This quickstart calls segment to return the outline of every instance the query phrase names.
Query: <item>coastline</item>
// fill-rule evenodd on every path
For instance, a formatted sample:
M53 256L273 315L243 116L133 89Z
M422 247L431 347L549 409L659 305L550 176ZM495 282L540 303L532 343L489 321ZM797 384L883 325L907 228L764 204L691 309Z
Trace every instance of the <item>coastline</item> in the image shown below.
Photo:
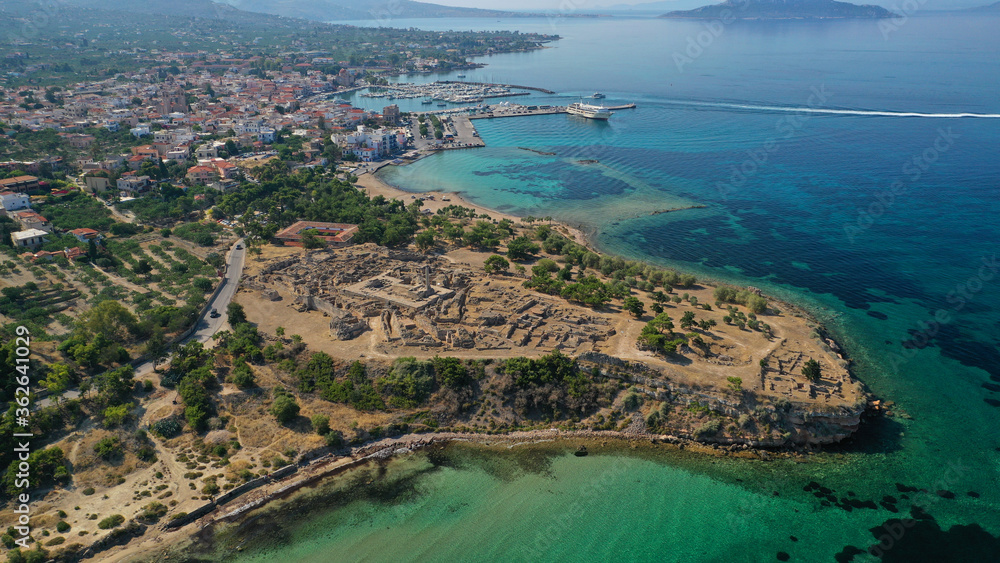
M771 451L747 446L708 444L674 436L632 431L584 430L568 431L552 428L501 434L485 434L450 432L410 434L381 439L354 447L347 454L338 455L325 448L304 454L313 458L299 462L295 472L241 497L234 499L192 522L176 527L168 527L162 522L149 527L149 531L156 529L156 535L143 534L127 544L109 547L104 551L94 551L88 555L112 563L125 563L174 560L200 541L209 541L216 526L232 524L259 517L256 511L265 509L277 501L293 499L326 480L338 478L351 471L375 463L381 463L425 449L462 443L490 448L512 448L550 443L566 450L582 446L588 451L600 448L602 455L611 452L623 453L650 445L665 453L685 451L717 457L734 457L759 461L790 459L798 463L808 462L808 455L794 451Z
M368 195L373 197L380 195L388 199L398 199L408 204L411 195L423 199L423 208L436 213L440 209L453 205L471 208L480 214L485 214L496 220L507 219L520 224L522 217L498 211L472 202L465 196L458 192L433 191L427 192L412 192L390 185L376 176L376 172L366 172L359 176L356 185L364 189ZM580 244L591 248L595 247L587 233L580 228L571 226L561 221L554 220L546 223L565 229L567 235ZM444 197L448 197L450 201L442 201ZM426 199L432 195L435 199Z
M410 434L378 440L356 446L345 455L338 455L325 448L303 454L294 470L261 486L234 497L182 525L167 528L165 521L155 525L156 535L144 534L124 546L112 547L100 554L102 560L119 562L134 561L169 560L189 546L209 537L216 525L229 524L256 517L256 513L277 501L290 498L304 490L370 463L386 461L422 449L454 443L466 443L489 447L513 447L550 442L569 448L581 443L597 443L623 453L643 445L674 452L684 450L701 455L735 457L760 461L790 458L802 463L808 460L808 449L783 447L779 444L707 443L684 437L644 432L639 425L634 424L624 431L543 429L500 434L445 432ZM356 185L370 195L410 202L411 196L420 197L431 195L435 199L424 199L424 208L434 212L451 205L471 208L496 220L507 219L520 223L521 217L476 204L457 192L411 192L391 185L378 178L373 171L359 175ZM553 220L552 225L588 248L600 251L599 245L584 230ZM805 308L772 298L772 302L788 311L805 317L815 325L823 340L832 343L821 324ZM704 280L712 284L721 283L716 280Z
M474 209L480 214L486 214L496 220L508 219L516 223L521 223L522 217L490 208L473 202L461 192L445 191L413 192L391 185L376 176L380 166L374 170L358 175L355 184L372 197L380 195L388 199L398 199L408 204L410 196L421 197L434 196L433 200L423 199L423 208L435 212L451 205L456 205ZM596 229L585 229L581 226L575 227L554 218L549 224L560 228L576 242L597 253L616 255L602 248L597 239ZM767 293L768 299L783 309L804 317L819 328L825 339L829 339L826 327L810 312L805 304L798 304ZM731 285L730 283L698 272L698 280L709 285ZM705 205L698 204L679 208L652 211L647 215L656 215L691 209L705 208ZM433 153L421 153L417 160L428 156ZM637 258L623 257L627 260L644 261ZM447 197L451 201L442 201L442 197ZM397 166L387 162L384 166Z

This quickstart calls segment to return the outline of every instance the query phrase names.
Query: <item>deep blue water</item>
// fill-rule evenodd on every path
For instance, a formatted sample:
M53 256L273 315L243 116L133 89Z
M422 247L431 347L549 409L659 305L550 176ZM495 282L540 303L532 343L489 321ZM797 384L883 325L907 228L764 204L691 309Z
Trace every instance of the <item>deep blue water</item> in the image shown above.
M602 250L657 262L742 285L754 285L809 307L848 346L857 376L881 397L893 400L913 418L877 425L848 456L849 464L824 469L822 483L863 489L871 495L899 495L896 483L954 491L957 496L927 508L941 526L977 524L1000 535L1000 273L996 258L1000 245L1000 82L998 18L914 17L891 31L872 21L735 23L713 36L703 23L650 20L423 20L392 23L440 29L494 28L557 33L565 37L542 51L485 57L486 68L465 72L470 80L493 80L546 87L559 93L553 96L533 95L532 100L563 104L595 91L608 93L608 104L635 100L639 109L617 112L607 124L560 115L475 122L487 148L442 154L384 172L383 179L410 190L453 189L490 206L523 214L548 215L590 228ZM693 204L707 207L650 216L651 211ZM831 513L830 525L870 528L868 520L845 524ZM949 461L964 468L955 479L947 476ZM544 157L516 147L556 152ZM840 536L831 533L830 544L840 550ZM421 75L403 80L434 80L442 77ZM579 159L597 159L600 164L580 165Z

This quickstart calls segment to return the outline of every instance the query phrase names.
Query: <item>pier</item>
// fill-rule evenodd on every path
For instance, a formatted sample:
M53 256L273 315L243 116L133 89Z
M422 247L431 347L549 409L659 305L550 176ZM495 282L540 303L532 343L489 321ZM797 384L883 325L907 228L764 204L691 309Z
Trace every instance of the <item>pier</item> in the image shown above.
M546 89L538 87L491 83L478 82L460 81L440 81L440 83L447 84L466 84L475 85L498 88L517 89L537 91L547 94L555 94L556 92Z
M527 109L531 106L503 106L472 115L468 115L468 119L485 119L515 117L540 115L563 114L567 113L566 106L554 106L543 108Z

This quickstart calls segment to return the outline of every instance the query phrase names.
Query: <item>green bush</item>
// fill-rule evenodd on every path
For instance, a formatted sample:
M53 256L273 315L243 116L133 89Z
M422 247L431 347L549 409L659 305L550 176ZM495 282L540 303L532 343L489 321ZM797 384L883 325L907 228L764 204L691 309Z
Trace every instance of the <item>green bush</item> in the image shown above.
M157 421L150 425L150 431L166 439L171 438L180 434L182 427L178 421L172 417Z
M116 457L122 453L122 449L120 441L117 437L107 436L94 445L93 450L98 456L106 460Z
M103 519L97 524L100 529L110 529L121 525L125 520L124 516L120 514L115 514Z
M269 411L280 423L285 424L296 418L299 413L300 408L293 396L285 395L280 395L274 401Z
M722 429L722 422L716 419L708 421L700 425L694 432L694 436L699 439L701 439L716 435Z

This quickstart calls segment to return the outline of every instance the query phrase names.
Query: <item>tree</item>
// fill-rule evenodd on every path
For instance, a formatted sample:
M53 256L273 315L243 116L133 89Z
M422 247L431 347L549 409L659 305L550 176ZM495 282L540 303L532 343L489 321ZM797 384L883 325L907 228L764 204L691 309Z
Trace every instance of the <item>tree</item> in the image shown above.
M311 421L314 431L321 436L326 435L330 431L329 424L329 417L322 414L316 414L311 417Z
M133 269L134 273L138 275L145 276L151 273L152 267L150 263L145 259L140 259L136 264Z
M301 233L301 242L304 249L316 249L325 247L325 241L318 236L318 231L315 229L307 229Z
M522 235L511 240L508 244L507 256L512 260L516 261L520 260L524 260L529 258L540 250L540 246L526 236Z
M278 421L282 424L289 422L298 416L300 407L292 396L286 395L281 395L275 399L269 410L270 413L275 416Z
M276 327L275 332L276 336L280 338L283 338L285 334L285 329L283 326L280 326Z
M690 311L686 311L682 317L680 323L681 329L687 329L695 324L695 316L694 312Z
M41 383L52 395L57 405L61 395L68 389L72 379L69 367L61 363L55 363L50 366L50 370L48 376Z
M162 329L156 327L145 345L145 353L150 359L153 365L154 372L155 371L157 363L166 358L167 350L165 337Z
M804 363L802 370L802 375L806 377L809 380L814 382L819 380L821 376L821 366L816 360L810 359Z
M740 392L742 389L742 379L738 377L733 376L729 376L727 379L730 389L736 392Z
M246 315L242 305L231 301L227 307L227 318L230 326L235 328L236 326L247 322Z
M493 254L484 261L484 270L489 274L505 272L509 269L509 261L502 256Z
M414 239L415 243L419 250L426 251L435 245L435 234L433 230L427 229L418 234Z
M645 311L643 302L634 296L629 296L624 299L623 308L633 315L636 319L641 318Z

